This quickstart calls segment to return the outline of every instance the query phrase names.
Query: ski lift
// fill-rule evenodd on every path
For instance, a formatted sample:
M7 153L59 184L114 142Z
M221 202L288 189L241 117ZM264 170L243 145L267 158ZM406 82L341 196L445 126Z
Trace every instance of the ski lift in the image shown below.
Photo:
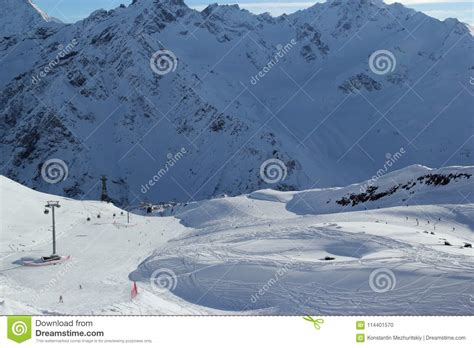
M49 214L49 210L46 208L45 207L44 213L45 215Z

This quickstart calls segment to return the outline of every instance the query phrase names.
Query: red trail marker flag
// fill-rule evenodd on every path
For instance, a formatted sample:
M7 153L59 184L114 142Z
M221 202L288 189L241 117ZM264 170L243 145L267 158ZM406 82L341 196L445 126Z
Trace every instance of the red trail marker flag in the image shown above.
M131 297L132 299L136 297L138 293L136 282L135 281L132 287L131 293Z

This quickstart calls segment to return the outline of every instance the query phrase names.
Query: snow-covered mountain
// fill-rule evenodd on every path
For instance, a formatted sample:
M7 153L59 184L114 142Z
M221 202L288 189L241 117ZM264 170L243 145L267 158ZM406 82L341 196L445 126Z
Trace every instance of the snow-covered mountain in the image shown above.
M300 214L327 214L352 211L368 210L400 206L417 206L429 204L439 204L470 203L474 202L472 195L474 167L448 167L437 169L433 169L418 165L413 165L387 174L376 180L370 180L340 188L313 189L300 192L277 192L273 190L262 190L251 193L251 197L256 199L273 200L286 203L288 210Z
M45 26L49 22L56 23L57 19L52 18L40 9L30 0L2 0L0 4L1 5L0 22L0 32L3 37L14 35L23 35L41 26Z
M397 4L389 5L369 0L329 1L295 13L274 18L266 14L256 16L235 6L211 5L201 12L190 9L180 0L138 0L110 11L99 10L75 24L50 23L27 1L0 0L1 7L9 9L0 16L0 59L2 63L0 105L1 168L4 175L39 190L73 197L98 198L100 174L108 175L109 195L122 204L141 201L196 200L225 193L234 195L262 188L297 189L348 184L373 176L391 155L403 149L392 169L416 163L434 167L472 164L473 92L469 79L473 72L473 42L468 27L454 19L440 21ZM273 157L285 163L288 176L277 184L267 184L260 175L260 164ZM40 170L49 159L61 159L67 166L67 179L55 184L44 181ZM372 72L368 58L377 50L390 50L396 61L390 73L382 75ZM170 72L162 75L153 71L149 61L154 53L162 49L170 50L176 58Z
M110 203L74 200L34 191L0 175L0 220L1 224L0 255L0 314L111 314L195 314L278 314L282 315L316 313L323 315L472 315L474 196L469 194L474 178L474 167L448 167L435 170L419 166L412 166L383 176L366 191L373 199L354 205L337 204L352 192L359 192L361 185L292 192L265 190L235 197L227 197L191 203L167 217L131 215L128 222L125 212ZM51 253L51 216L42 214L46 200L58 200L61 206L56 213L57 253L71 256L70 260L57 266L25 267L24 263ZM130 298L130 290L134 280L138 285L138 297ZM389 190L393 193L376 196Z

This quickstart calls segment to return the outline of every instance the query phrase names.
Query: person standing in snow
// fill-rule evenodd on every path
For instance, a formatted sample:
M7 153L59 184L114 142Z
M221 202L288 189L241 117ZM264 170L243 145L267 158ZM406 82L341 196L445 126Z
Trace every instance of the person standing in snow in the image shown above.
M59 303L63 303L63 298L61 294L59 298Z

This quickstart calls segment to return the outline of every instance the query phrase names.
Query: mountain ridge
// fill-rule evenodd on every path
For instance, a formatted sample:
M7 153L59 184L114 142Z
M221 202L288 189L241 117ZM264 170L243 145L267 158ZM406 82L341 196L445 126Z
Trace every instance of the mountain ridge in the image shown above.
M456 21L441 22L398 5L378 6L369 1L331 2L279 17L257 16L233 6L211 6L200 12L190 9L181 1L158 2L141 0L109 11L99 10L78 23L53 26L0 40L0 56L7 69L0 75L2 116L0 127L3 151L13 155L0 158L3 173L31 187L75 197L97 197L100 174L108 174L111 195L123 204L138 200L190 200L207 198L225 193L234 195L269 186L259 175L260 166L266 159L277 158L285 164L288 174L287 179L271 187L282 189L299 189L348 183L368 177L384 164L386 154L405 146L407 150L397 167L419 162L434 167L446 164L470 164L472 124L468 116L473 102L459 84L470 69L469 58L473 51L467 27ZM391 74L382 77L372 73L368 66L368 56L377 49L390 49L397 58L397 69ZM50 158L64 159L69 169L68 179L54 185L44 182L40 175L42 164ZM158 50L170 49L177 58L176 71L163 75L153 74L149 58ZM154 177L183 146L187 152L150 192L143 194L139 188ZM286 46L288 51L255 86L250 81ZM57 63L36 85L30 80L56 59ZM459 119L453 123L442 114L429 123L446 105L450 105L449 116ZM71 49L57 59L61 47ZM439 76L444 76L443 85L438 85ZM362 12L348 11L354 7Z

